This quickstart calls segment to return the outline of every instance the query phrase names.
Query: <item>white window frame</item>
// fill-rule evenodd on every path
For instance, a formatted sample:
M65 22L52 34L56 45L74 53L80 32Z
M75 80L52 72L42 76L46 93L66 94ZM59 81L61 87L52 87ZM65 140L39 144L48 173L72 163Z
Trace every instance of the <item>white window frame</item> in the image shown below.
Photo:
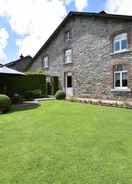
M124 87L123 88L122 81L123 73L127 73L127 76L128 76L128 71L126 70L122 70L124 71L115 71L114 74L114 88L117 89L128 89L128 86ZM120 74L120 86L118 88L116 85L116 74ZM127 81L128 81L128 77L127 77Z
M72 63L72 49L66 49L64 52L64 62L65 64L69 64ZM69 52L69 53L68 54L68 52Z
M122 33L116 36L115 37L113 43L113 49L114 53L119 53L123 52L128 51L128 37L127 33ZM122 41L125 40L127 41L127 48L123 49L122 48ZM119 50L116 50L116 43L119 42Z
M50 57L47 56L43 57L43 68L49 68L49 58Z

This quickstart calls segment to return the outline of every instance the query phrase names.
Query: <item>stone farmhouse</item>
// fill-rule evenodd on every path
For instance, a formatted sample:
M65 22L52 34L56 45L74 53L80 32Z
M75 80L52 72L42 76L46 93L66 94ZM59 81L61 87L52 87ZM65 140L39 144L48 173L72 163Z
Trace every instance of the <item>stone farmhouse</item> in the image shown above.
M132 98L132 16L117 15L109 14L102 12L98 13L76 12L70 12L67 16L38 52L34 57L30 66L32 70L43 68L48 75L54 76L58 76L59 78L60 87L65 91L67 96L88 97L100 98L105 99L128 98Z

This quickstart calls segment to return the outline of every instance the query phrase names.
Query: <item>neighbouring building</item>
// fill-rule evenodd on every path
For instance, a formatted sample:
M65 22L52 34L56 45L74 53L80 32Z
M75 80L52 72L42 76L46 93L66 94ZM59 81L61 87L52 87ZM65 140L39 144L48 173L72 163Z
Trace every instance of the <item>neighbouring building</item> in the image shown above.
M58 76L61 88L66 91L67 96L74 96L104 98L111 99L124 97L125 98L132 98L132 16L116 15L108 14L104 12L96 13L88 13L70 12L64 20L38 52L34 57L31 67L32 70L35 70L39 68L43 68L48 75L54 76Z
M8 67L16 70L17 70L21 72L26 72L31 64L32 62L32 57L30 56L25 56L25 57L21 55L19 59L11 62L5 65Z

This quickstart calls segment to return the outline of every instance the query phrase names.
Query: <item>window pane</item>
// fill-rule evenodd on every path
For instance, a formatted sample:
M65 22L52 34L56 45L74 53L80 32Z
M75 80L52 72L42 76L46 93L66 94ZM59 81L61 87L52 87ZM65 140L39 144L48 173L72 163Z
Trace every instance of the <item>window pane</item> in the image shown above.
M115 73L115 87L120 87L120 73Z
M73 50L69 49L65 51L65 63L72 63L72 51Z
M44 57L43 64L44 68L48 68L48 57L46 57L48 56Z
M127 70L126 65L124 64L118 64L120 65L116 65L115 70L116 71L120 71Z
M122 71L123 69L123 65L119 64L118 66L117 64L117 71Z
M118 35L117 35L114 40L116 41L123 40L127 40L127 33L123 33Z
M121 42L117 41L115 43L115 49L114 47L115 51L119 51L120 49L120 43Z
M114 38L114 51L116 52L117 51L121 51L128 48L128 40L127 33L123 33L118 35Z
M123 72L122 75L122 85L123 87L127 87L128 83L127 76L127 72Z
M127 40L122 40L121 43L121 49L127 49L128 47Z
M65 32L65 39L66 41L70 40L70 31L66 31L68 32Z
M69 50L66 50L66 55L71 55L71 49L67 49Z

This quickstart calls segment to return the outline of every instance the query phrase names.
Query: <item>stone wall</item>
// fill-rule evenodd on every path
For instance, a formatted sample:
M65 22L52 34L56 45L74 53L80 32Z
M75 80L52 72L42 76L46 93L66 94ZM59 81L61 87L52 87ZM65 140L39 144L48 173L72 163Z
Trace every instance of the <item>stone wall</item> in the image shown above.
M113 65L123 63L127 64L129 72L128 81L129 88L132 89L132 42L132 22L125 20L126 21L112 18L88 17L75 16L71 18L69 22L64 26L58 34L56 38L51 41L50 43L41 53L35 60L31 68L35 70L42 67L42 58L47 55L49 56L49 67L46 71L47 74L55 76L59 76L61 89L64 89L64 72L73 72L73 84L74 96L84 96L102 98L106 98L110 99L126 97L132 97L132 92L117 92L113 91ZM121 54L112 54L112 36L120 31L125 32L129 32L129 51ZM73 64L64 64L64 50L68 48L72 48L73 56ZM71 30L72 37L70 41L64 41L64 35L67 30Z

